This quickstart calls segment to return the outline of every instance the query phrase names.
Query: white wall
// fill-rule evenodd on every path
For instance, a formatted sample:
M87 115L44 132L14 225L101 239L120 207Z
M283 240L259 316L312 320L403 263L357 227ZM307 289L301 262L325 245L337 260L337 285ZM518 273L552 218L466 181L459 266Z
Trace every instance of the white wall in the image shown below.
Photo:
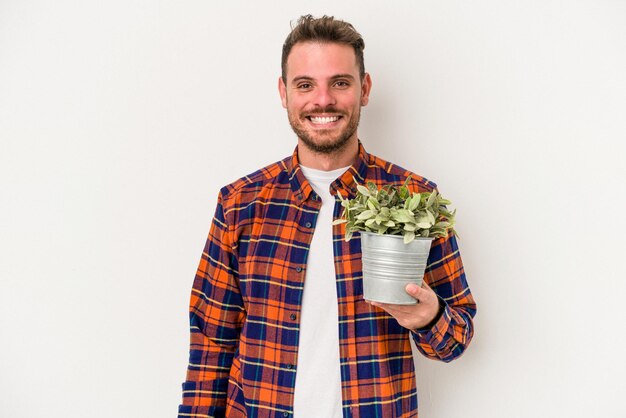
M626 3L606 0L566 1L316 1L314 8L290 1L268 2L149 1L0 1L0 417L166 417L175 415L187 359L187 306L190 289L220 186L292 152L295 143L276 91L281 46L291 21L304 13L333 14L353 22L366 39L366 66L375 81L370 104L364 111L360 135L368 150L434 180L457 207L461 249L470 283L479 305L475 339L464 357L448 365L417 358L421 418L625 417L624 280L626 90Z

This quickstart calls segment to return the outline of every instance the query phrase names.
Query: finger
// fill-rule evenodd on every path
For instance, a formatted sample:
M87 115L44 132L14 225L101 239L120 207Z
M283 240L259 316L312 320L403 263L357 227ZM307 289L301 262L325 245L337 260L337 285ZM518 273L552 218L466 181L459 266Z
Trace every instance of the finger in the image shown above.
M370 301L369 303L374 306L376 306L384 310L388 313L392 315L407 314L413 314L416 304L408 305L404 305L390 304L379 302Z
M422 281L421 289L424 293L429 294L436 297L436 293L435 292L432 288L426 281Z
M422 298L423 300L424 293L423 289L418 286L418 285L414 283L409 283L405 288L406 292L411 296L416 299L419 303Z
M417 300L418 300L420 304L429 303L434 303L432 302L438 298L435 293L423 280L421 288L415 284L410 284L406 286L406 290L408 294L409 294Z
M393 308L386 304L378 302L372 301L368 301L369 304L383 310L388 314L393 316L398 313L396 312L395 312Z
M426 281L422 281L421 287L419 287L421 294L431 294L435 295L436 294L435 292Z

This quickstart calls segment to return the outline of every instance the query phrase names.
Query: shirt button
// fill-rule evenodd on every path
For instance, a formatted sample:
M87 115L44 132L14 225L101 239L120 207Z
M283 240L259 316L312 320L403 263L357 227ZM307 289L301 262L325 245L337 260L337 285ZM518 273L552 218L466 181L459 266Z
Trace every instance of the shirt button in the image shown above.
M301 266L297 266L296 269L296 270L299 274L302 270L302 267Z
M312 223L310 222L306 222L305 226L308 228L311 228L312 227Z
M287 411L283 412L283 416L286 417L288 417L290 415L289 412L285 412Z
M292 313L290 316L291 321L292 320L296 320L296 316L297 318L296 314Z

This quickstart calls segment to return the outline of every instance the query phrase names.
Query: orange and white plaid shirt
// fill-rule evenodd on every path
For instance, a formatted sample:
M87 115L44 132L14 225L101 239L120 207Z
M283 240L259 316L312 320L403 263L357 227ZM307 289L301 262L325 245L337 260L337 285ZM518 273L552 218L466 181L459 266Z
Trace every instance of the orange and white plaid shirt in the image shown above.
M186 380L183 384L183 402L179 409L179 417L292 417L294 387L298 364L298 344L300 311L308 253L321 203L300 169L296 150L293 155L236 181L221 189L214 218L193 284L190 306L190 357ZM438 296L443 307L440 317L430 329L408 331L384 311L365 302L363 298L360 238L357 233L348 243L344 239L345 225L334 225L333 244L337 290L343 417L417 417L417 398L414 365L410 344L412 336L419 351L427 357L449 362L462 354L472 338L476 306L466 280L456 238L453 234L433 241L424 279ZM409 186L415 192L431 191L437 186L428 180L365 152L359 143L359 158L345 173L331 184L331 193L353 198L356 188L355 177L360 184L371 181L378 185L401 184L411 175ZM334 209L334 219L339 218L342 209L338 200Z

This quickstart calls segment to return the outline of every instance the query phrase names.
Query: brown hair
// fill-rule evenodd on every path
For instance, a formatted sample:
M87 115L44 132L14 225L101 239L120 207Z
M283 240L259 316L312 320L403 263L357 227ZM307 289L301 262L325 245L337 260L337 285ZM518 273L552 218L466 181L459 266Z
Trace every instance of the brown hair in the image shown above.
M287 59L291 50L296 43L303 42L316 42L337 43L349 45L353 47L358 65L361 79L363 79L365 73L363 52L365 45L361 36L350 23L336 19L332 16L325 15L320 18L314 18L311 14L301 16L295 26L287 37L283 45L281 65L283 81L286 83L286 73Z

